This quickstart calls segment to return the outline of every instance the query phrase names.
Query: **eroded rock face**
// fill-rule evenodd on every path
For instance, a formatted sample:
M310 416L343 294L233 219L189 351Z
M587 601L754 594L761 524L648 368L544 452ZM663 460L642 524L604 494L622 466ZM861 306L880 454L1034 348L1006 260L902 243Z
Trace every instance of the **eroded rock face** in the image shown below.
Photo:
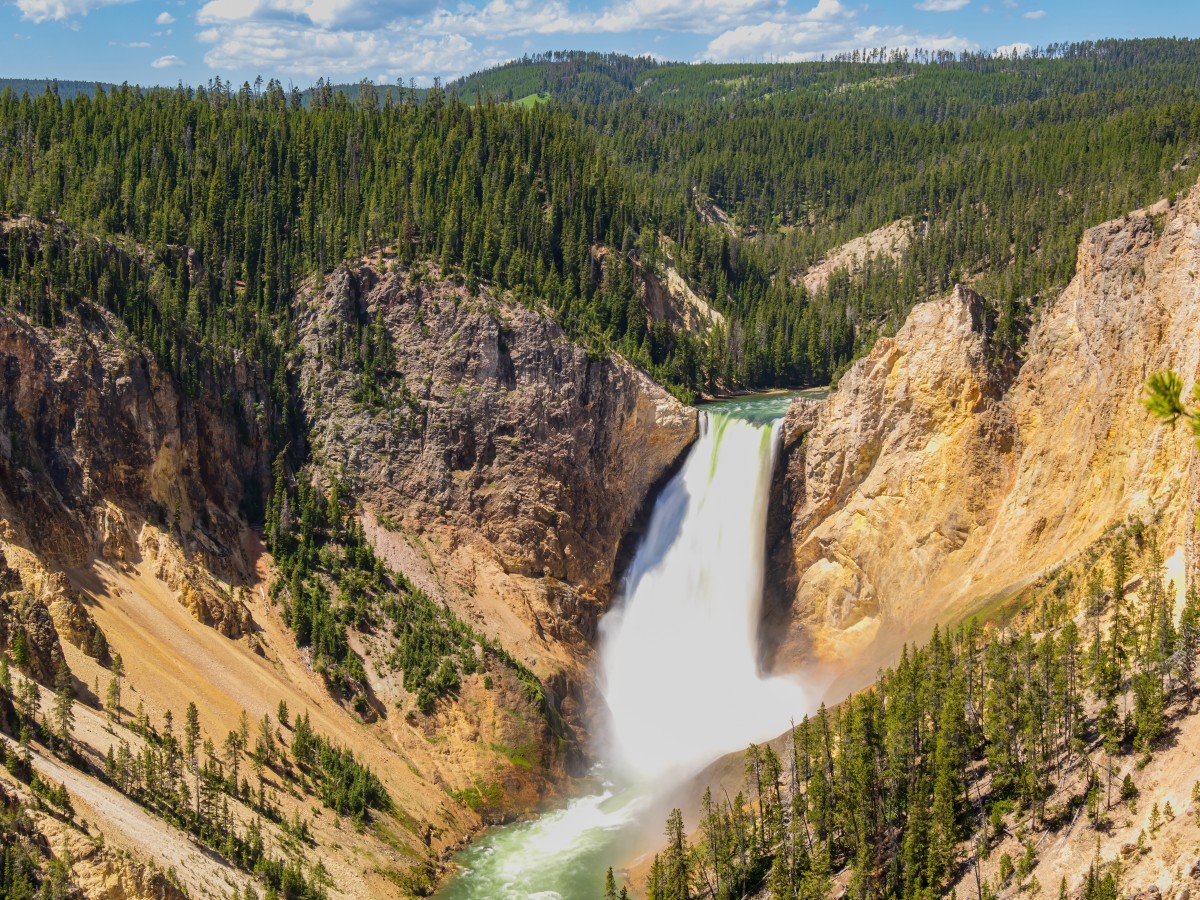
M207 390L195 401L144 352L132 350L113 338L120 326L105 313L88 307L88 316L52 331L32 326L16 316L0 312L0 366L5 372L6 389L0 396L0 542L28 553L52 577L55 570L84 566L97 556L119 565L140 559L139 532L148 520L172 531L180 552L210 570L231 576L241 568L239 510L245 498L265 486L269 463L257 413L266 401L265 386L243 357L223 372L222 395ZM88 625L73 609L61 609L65 639ZM216 618L233 621L233 613Z
M18 817L9 827L9 835L18 836L23 847L43 862L58 861L67 869L70 888L69 895L95 900L184 900L189 895L162 872L119 851L107 848L75 827L37 809L32 794L22 787L0 783L0 808L11 817ZM3 706L8 699L0 693L0 722L3 721Z
M52 332L0 313L0 361L8 382L0 407L0 514L12 523L25 523L29 541L41 556L76 565L94 552L130 548L119 514L122 510L177 523L185 535L197 528L219 557L225 538L239 528L233 520L252 478L266 478L262 436L255 432L255 405L266 400L263 385L241 357L224 374L230 409L216 409L201 401L191 402L148 354L125 349L110 337L117 325L106 316L92 326L68 325Z
M1158 425L1139 403L1147 375L1168 366L1181 373L1188 392L1200 369L1200 201L1199 189L1176 205L1134 214L1087 231L1081 246L1075 279L1043 314L1030 336L1023 365L997 358L984 339L978 299L965 289L915 308L897 336L880 342L844 376L837 390L821 404L797 403L789 413L777 500L788 520L775 526L767 628L777 668L793 668L803 660L832 660L862 683L904 642L923 637L934 624L965 614L973 604L1012 589L1092 543L1113 521L1158 510L1172 545L1186 544L1195 570L1196 461L1190 435Z
M0 553L0 650L15 649L18 640L25 646L24 672L36 680L50 684L65 661L53 619L44 602L36 596L23 588L19 573L8 565L4 555Z
M394 565L429 592L450 602L469 622L537 661L552 657L551 667L580 671L588 658L595 621L610 597L622 537L633 527L653 486L669 471L695 436L697 417L640 371L618 360L591 357L548 318L520 305L477 297L444 282L413 284L407 272L384 275L365 267L337 270L317 294L304 300L299 318L305 352L302 378L315 458L330 472L340 466L358 478L374 516L370 536ZM357 375L336 357L359 326L374 327L385 326L394 352L395 376L379 402L356 400Z
M52 620L59 639L70 643L103 664L107 663L106 639L91 615L78 591L73 587L65 574L48 570L33 553L13 544L0 545L0 558L5 559L11 574L8 579L17 587L22 588L45 606Z

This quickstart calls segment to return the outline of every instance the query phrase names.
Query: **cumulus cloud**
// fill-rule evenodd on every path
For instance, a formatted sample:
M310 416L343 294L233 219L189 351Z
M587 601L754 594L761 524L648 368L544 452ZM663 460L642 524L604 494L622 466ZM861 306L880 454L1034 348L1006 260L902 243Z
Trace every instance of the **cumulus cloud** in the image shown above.
M1035 20L1043 18L1046 14L1045 10L1040 9L1038 10L1033 10L1023 13L1023 18Z
M436 0L208 0L197 13L197 21L206 27L196 36L211 47L203 58L209 67L225 70L259 70L299 76L355 77L365 72L377 72L390 77L429 77L456 75L510 57L478 52L466 36L479 34L490 40L530 31L540 9L530 0L495 0L481 9L461 5L455 13L434 9ZM566 6L551 4L555 16L566 16Z
M792 61L867 47L946 49L977 49L974 43L953 34L926 34L908 27L869 24L863 20L869 7L845 0L785 0L608 0L601 6L589 6L592 0L219 0L203 0L196 19L202 27L197 39L210 46L203 59L210 68L227 71L268 71L290 76L355 78L367 72L426 81L436 75L451 77L511 59L516 40L534 35L627 34L639 32L688 32L708 37L707 47L697 58L716 60L766 59ZM916 0L917 8L943 13L968 6L971 0Z
M974 42L954 34L932 35L913 32L901 26L864 25L856 21L857 11L843 6L836 0L821 0L816 7L801 14L778 15L761 22L734 27L713 38L697 59L723 62L749 60L795 62L871 47L960 51L978 48Z
M463 74L481 63L470 41L461 35L427 35L396 27L373 31L316 29L281 23L252 21L213 27L200 33L199 39L214 46L204 56L205 64L215 69L258 69L292 75L350 77L368 70L391 77L426 77Z
M175 22L175 17L169 13L164 11L158 15L155 21L159 25L169 25Z
M153 68L159 69L175 67L183 65L183 60L177 56L173 55L165 55L157 58L150 63Z
M922 1L914 4L914 8L918 10L932 12L949 12L959 10L969 5L970 0L920 0Z
M200 24L214 24L258 21L279 24L307 24L329 30L352 31L386 27L398 19L426 13L434 8L437 0L315 0L208 0L199 11L197 17Z
M1015 42L997 47L993 52L993 56L998 57L1004 57L1021 56L1029 52L1033 49L1031 44L1024 42Z
M530 33L541 34L572 33L596 30L593 17L574 15L561 0L537 3L532 0L492 0L480 8L462 4L453 11L441 8L435 10L421 29L425 34L442 36L469 35L495 39Z
M663 30L701 33L774 14L786 5L786 0L620 0L615 5L595 11L571 8L562 0L490 0L484 6L461 4L452 10L443 8L436 9L422 28L427 34L464 34L493 39L529 34L625 33L642 30ZM820 7L840 7L837 0L821 0Z
M786 5L778 0L623 0L596 17L592 30L607 32L621 32L639 29L662 29L678 31L705 32L775 13ZM817 8L840 9L839 0L821 0Z
M118 3L129 2L129 0L15 0L15 4L24 19L39 23L50 21L67 21L87 14L93 10Z

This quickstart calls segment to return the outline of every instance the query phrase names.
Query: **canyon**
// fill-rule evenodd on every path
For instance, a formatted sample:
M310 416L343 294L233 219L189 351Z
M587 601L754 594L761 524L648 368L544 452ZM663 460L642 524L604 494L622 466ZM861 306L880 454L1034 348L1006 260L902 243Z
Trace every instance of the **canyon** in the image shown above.
M272 407L265 372L246 357L186 391L104 311L90 305L54 332L0 312L0 358L7 376L0 417L0 643L11 647L19 630L28 649L27 673L48 688L64 664L75 678L77 742L96 765L112 744L146 739L104 716L100 689L110 655L121 654L129 687L125 703L157 722L195 702L206 733L215 737L274 712L280 701L353 750L384 781L397 807L368 829L350 829L332 813L311 814L312 849L342 896L379 896L461 844L483 824L560 805L596 757L587 715L602 700L594 679L598 621L613 602L654 500L699 435L698 414L616 354L596 353L569 339L547 311L467 287L429 265L404 266L381 253L307 281L292 303L299 350L289 362L306 444L273 452L265 432L286 413ZM1192 437L1153 422L1139 402L1148 374L1168 367L1180 372L1188 389L1200 373L1200 190L1087 231L1070 286L1043 307L1017 354L993 345L994 311L969 284L916 306L895 336L881 338L823 400L798 399L787 412L770 495L762 640L771 673L805 673L832 702L865 684L907 644L1005 599L1084 551L1114 525L1135 517L1156 521L1180 582L1196 584L1199 479ZM293 481L346 488L378 559L535 673L552 714L547 719L512 677L474 673L426 716L386 665L387 635L352 631L373 703L365 714L330 691L269 594L275 575L256 526L275 469ZM68 849L88 897L170 896L176 880L194 894L218 895L248 880L111 788L35 749L34 769L65 786L85 827L75 830L44 809L33 820L55 856ZM345 364L369 344L389 349L385 375ZM660 316L698 324L704 317L667 310L672 293L652 284L644 295ZM311 807L281 781L277 794L286 818ZM33 804L24 787L1 775L4 804ZM481 806L463 800L472 787L501 799Z

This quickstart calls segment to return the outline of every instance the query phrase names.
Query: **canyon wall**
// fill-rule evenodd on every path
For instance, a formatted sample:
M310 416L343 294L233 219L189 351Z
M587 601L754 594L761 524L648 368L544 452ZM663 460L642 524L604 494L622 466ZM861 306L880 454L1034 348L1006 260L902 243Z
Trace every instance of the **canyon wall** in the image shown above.
M127 529L145 519L190 537L194 551L217 569L237 564L228 549L237 546L239 508L252 489L262 490L268 472L259 413L267 393L256 371L241 354L222 372L219 390L203 391L199 399L191 399L153 358L117 336L124 329L111 315L93 310L88 318L52 333L9 314L0 314L0 359L7 385L0 403L0 515L40 557L65 565L83 564L94 554L116 556L129 551Z
M696 415L637 369L615 357L592 354L569 339L548 317L523 305L470 294L452 283L409 271L386 273L367 265L340 268L300 300L298 317L304 354L301 376L313 458L318 468L354 479L371 514L368 535L387 560L475 627L512 648L567 702L567 717L578 714L579 689L587 682L596 622L610 600L624 542L636 529L652 489L670 472L696 434ZM389 375L377 398L364 400L357 372L339 362L348 335L383 327L390 347Z
M85 650L95 629L63 573L102 559L123 567L149 562L197 619L232 638L244 633L248 611L229 593L228 584L250 574L240 543L245 524L240 511L249 503L260 507L270 465L261 414L268 395L259 373L240 353L223 373L220 390L202 389L190 397L153 357L119 336L124 328L108 313L88 306L88 314L50 332L9 313L0 313L0 363L7 384L0 398L0 550L30 596L49 608L61 635Z
M1170 207L1164 203L1088 230L1080 246L1076 276L1056 300L1042 309L1018 360L997 351L986 338L990 326L983 301L967 288L916 307L895 337L883 339L849 370L826 401L797 401L786 418L784 455L777 479L766 631L773 666L781 670L827 662L840 671L840 691L865 683L905 642L924 637L938 621L951 622L1011 592L1094 542L1110 525L1128 517L1159 518L1168 556L1179 550L1196 573L1197 465L1193 440L1187 429L1163 427L1140 404L1147 375L1168 367L1181 373L1188 393L1200 372L1200 199L1199 188Z

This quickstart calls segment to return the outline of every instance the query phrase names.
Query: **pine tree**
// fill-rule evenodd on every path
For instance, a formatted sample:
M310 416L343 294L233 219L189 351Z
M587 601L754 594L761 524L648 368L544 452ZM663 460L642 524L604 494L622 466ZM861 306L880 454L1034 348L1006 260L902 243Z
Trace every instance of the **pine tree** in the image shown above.
M259 737L256 744L255 753L267 766L271 766L273 762L275 753L275 741L269 717L265 713L259 723Z
M60 745L65 748L70 746L72 730L74 725L74 692L73 681L69 668L64 664L59 667L56 677L55 685L54 726L57 739Z
M609 867L606 874L604 892L604 900L617 900L617 891L615 879L612 867Z
M666 900L665 890L666 880L666 874L659 854L655 854L647 876L646 889L646 900Z
M30 661L27 646L27 641L24 630L21 626L17 626L12 639L11 650L14 665L21 671L26 671Z
M40 693L37 683L31 678L25 677L17 693L17 708L23 720L30 724L35 724L40 710Z
M664 876L663 900L691 900L688 849L681 811L676 807L668 817L666 828L667 845L663 862Z
M111 676L107 691L106 704L111 714L119 724L121 720L122 688L122 681L124 674L124 668L121 654L113 654L110 666Z
M1186 689L1189 703L1194 699L1196 691L1195 686L1196 657L1200 650L1200 591L1193 587L1187 593L1184 608L1181 614L1178 639L1178 667L1181 679Z

